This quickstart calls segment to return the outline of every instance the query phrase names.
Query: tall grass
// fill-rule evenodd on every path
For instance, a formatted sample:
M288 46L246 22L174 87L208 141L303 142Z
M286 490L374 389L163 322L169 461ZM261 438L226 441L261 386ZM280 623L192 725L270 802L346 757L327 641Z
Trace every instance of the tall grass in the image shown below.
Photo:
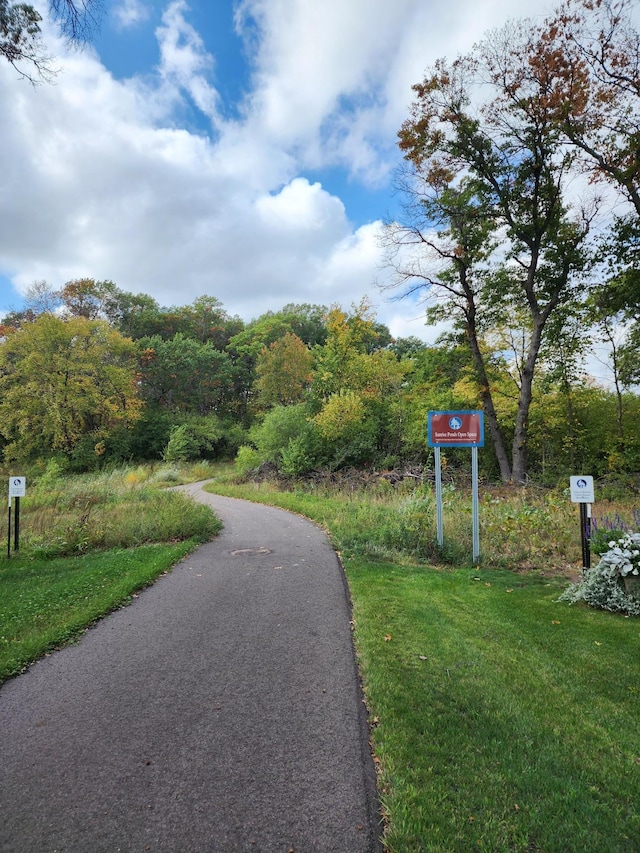
M331 529L336 548L348 554L400 561L424 561L454 565L471 564L472 546L472 509L470 491L449 485L443 489L444 548L437 545L435 495L431 485L405 485L397 489L383 483L363 490L297 485L285 491L270 483L238 483L228 477L216 479L215 491L265 502L304 512ZM563 490L513 489L502 487L484 487L480 494L480 534L481 564L487 567L558 574L574 578L582 571L581 533L578 508ZM594 505L595 520L603 525L609 516L627 520L629 527L634 523L634 501L621 498Z
M27 495L21 499L20 521L20 552L34 558L78 555L98 550L134 547L150 543L177 541L211 535L212 514L204 507L195 505L183 494L168 490L164 486L210 475L212 470L209 466L185 470L169 467L138 466L134 468L121 468L97 474L66 477L51 472L27 483ZM6 553L6 528L3 524L0 543Z

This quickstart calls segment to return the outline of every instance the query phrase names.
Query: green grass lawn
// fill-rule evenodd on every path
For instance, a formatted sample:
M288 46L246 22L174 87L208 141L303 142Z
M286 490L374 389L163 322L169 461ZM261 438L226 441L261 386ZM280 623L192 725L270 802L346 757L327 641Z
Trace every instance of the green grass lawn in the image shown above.
M190 540L181 543L148 545L129 550L117 549L74 557L47 559L14 558L0 561L0 681L18 673L41 655L74 638L97 619L128 601L133 594L153 581L196 546L197 542Z
M389 853L440 853L478 851L533 853L626 853L640 850L640 621L556 601L567 583L545 579L539 572L524 573L473 568L439 569L405 560L374 560L358 546L366 531L350 531L344 504L324 496L286 494L216 483L213 489L298 509L326 526L342 555L353 601L356 643L373 730L372 741L379 773L379 787L387 824L385 840Z
M346 565L354 603L357 643L370 710L378 722L372 739L379 762L382 798L389 821L387 844L391 851L576 851L630 851L640 849L640 636L637 622L608 614L557 604L559 586L526 581L505 572L438 571L353 560Z

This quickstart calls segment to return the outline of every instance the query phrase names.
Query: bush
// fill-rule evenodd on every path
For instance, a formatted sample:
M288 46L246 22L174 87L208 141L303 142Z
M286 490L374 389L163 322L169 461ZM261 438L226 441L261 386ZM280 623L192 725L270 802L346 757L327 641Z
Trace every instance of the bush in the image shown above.
M608 543L609 548L602 556L598 564L586 571L582 581L571 585L559 599L571 602L584 601L589 605L600 609L632 615L640 616L640 594L628 592L624 584L624 578L632 575L638 578L640 571L640 533L625 533L618 539L613 539Z
M224 429L217 417L211 415L207 416L191 416L183 423L172 427L168 444L163 454L164 462L191 461L202 459L216 459L221 453L224 445L225 433Z
M261 459L260 455L256 449L245 445L239 448L237 454L235 463L237 471L244 476L257 469L261 463Z
M324 445L316 424L310 419L309 410L306 403L286 406L276 406L267 413L261 424L253 427L249 436L256 449L252 452L248 447L240 448L236 462L240 473L246 473L264 463L271 463L284 474L299 475L307 472L321 464L324 458Z

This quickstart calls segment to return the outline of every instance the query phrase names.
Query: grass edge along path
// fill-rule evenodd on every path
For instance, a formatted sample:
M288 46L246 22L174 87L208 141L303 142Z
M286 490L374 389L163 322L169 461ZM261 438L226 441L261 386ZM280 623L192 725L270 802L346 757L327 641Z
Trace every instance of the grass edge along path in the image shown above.
M199 545L202 540L192 539L176 543L145 545L128 549L119 548L77 556L35 560L18 557L0 562L0 589L5 591L0 604L0 682L23 671L40 657L75 639L100 618L128 603L137 592L149 585Z
M385 842L389 853L462 853L469 851L544 853L627 853L640 850L640 703L640 621L556 601L565 583L547 581L538 576L472 567L446 571L412 563L377 560L346 550L341 553L352 597L355 641L369 709L380 794L387 823ZM338 551L345 538L339 503L309 495L270 492L215 482L208 488L226 495L249 498L301 512L327 528Z

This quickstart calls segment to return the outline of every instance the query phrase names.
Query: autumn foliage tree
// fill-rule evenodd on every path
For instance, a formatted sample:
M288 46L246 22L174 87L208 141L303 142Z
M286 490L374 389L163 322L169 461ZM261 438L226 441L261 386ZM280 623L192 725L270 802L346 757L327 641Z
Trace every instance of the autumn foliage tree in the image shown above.
M302 401L311 382L312 376L313 356L309 349L297 335L287 332L284 336L263 349L257 358L255 387L260 405L267 407L275 405L288 405Z
M142 404L137 394L134 345L104 322L79 318L66 320L51 314L43 314L33 322L8 335L0 347L0 432L6 441L5 458L30 459L48 452L72 455L80 443L89 439L99 456L103 451L103 442L115 428L131 426L139 417Z
M413 86L416 98L398 137L407 165L404 186L409 194L408 221L388 225L387 241L398 276L395 284L422 289L435 305L429 316L433 320L446 316L459 322L467 337L476 368L479 399L484 406L503 481L526 482L529 416L538 359L549 318L578 298L586 283L582 275L588 264L587 237L596 206L576 204L566 191L573 174L576 153L564 143L550 94L553 82L546 67L529 62L532 34L529 26L512 24L490 35L469 54L449 63L440 60L423 82ZM481 342L491 328L524 323L527 343L519 374L518 402L509 455L503 444Z

